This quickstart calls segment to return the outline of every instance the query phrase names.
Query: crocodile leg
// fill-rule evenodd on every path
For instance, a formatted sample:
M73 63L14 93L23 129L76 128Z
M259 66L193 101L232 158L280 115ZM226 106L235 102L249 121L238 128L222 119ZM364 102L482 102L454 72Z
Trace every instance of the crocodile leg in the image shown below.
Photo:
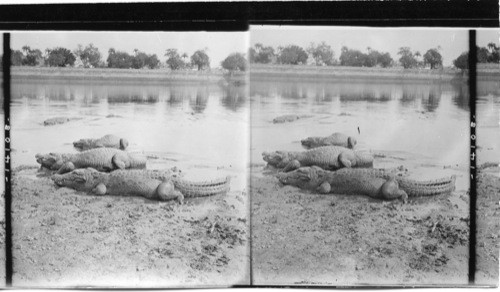
M158 197L161 201L177 200L179 204L183 204L183 201L184 197L181 192L175 189L174 184L170 181L162 181L164 182L160 183L156 190L156 193Z
M75 168L74 164L71 162L66 162L61 166L57 172L57 174L62 174L73 171Z
M126 164L125 161L127 161L126 158L121 155L117 154L115 154L112 159L112 163L118 168L116 169L124 169L126 168Z
M338 157L339 162L345 167L347 168L351 168L352 167L352 163L351 163L350 159L348 159L347 155L344 153L340 153Z
M384 199L391 200L401 198L404 204L407 202L408 196L404 190L401 190L398 183L394 177L392 177L383 184L380 190L380 194Z
M297 160L292 160L283 168L283 172L287 172L295 170L301 167L301 163Z
M326 194L330 193L331 189L331 187L330 183L326 182L323 182L317 189L316 191L322 194Z
M102 183L100 183L93 189L92 190L92 194L101 196L106 194L107 190L106 186Z

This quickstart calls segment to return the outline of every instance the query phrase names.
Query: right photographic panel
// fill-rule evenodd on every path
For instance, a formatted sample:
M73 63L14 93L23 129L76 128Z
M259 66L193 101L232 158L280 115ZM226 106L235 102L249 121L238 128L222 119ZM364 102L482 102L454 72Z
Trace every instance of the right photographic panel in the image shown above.
M252 26L250 35L251 177L252 277L254 285L356 285L467 285L469 266L469 230L470 102L467 67L462 65L462 53L469 51L469 35L466 29L387 28ZM492 92L485 89L485 109L491 110L498 98L498 83L488 86ZM498 225L492 225L488 235L496 236ZM498 110L490 114L498 118ZM488 120L491 125L499 121Z
M477 178L476 182L477 192L477 207L476 211L477 225L477 243L476 248L477 260L476 283L487 285L498 285L499 269L499 260L500 212L500 122L500 74L499 55L500 51L499 44L500 31L496 29L476 30L477 58L477 74L476 127Z

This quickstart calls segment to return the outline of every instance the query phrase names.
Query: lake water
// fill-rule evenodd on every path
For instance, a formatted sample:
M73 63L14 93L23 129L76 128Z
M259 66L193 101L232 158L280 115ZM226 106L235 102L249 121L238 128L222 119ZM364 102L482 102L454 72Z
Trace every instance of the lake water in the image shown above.
M12 127L13 166L26 164L35 165L35 153L76 152L71 143L81 138L97 138L110 133L127 138L130 142L129 151L149 155L148 168L157 169L174 166L182 168L188 177L200 180L225 175L233 176L233 190L246 189L248 165L263 166L261 152L279 150L303 150L300 140L310 136L327 136L334 132L341 132L355 137L358 141L357 149L377 154L375 167L390 167L403 165L419 178L430 179L445 175L457 174L457 190L468 189L469 145L469 97L467 84L408 82L393 81L389 82L355 81L322 82L291 80L264 80L252 79L248 88L199 83L141 84L97 83L67 83L32 81L15 81L12 86L12 103L11 107ZM497 86L488 84L481 87L478 110L486 130L498 135L497 127L500 107ZM480 159L491 161L499 148L497 139L483 139L484 149L488 149ZM291 123L273 124L272 119L285 113L310 116ZM61 125L44 126L42 121L57 116L81 118Z
M493 162L500 163L500 81L491 81L487 82L478 82L477 89L478 91L478 95L476 103L476 118L477 126L476 130L477 138L476 142L478 147L477 153L478 165L487 162ZM500 172L496 174L500 177Z
M279 81L251 79L250 94L252 135L251 140L251 161L256 167L264 163L261 156L262 151L288 150L303 151L300 140L310 136L327 136L335 132L341 132L355 137L358 142L356 149L376 153L375 167L385 168L404 165L415 178L432 179L453 174L457 174L457 190L467 190L469 186L468 172L469 162L469 113L469 97L467 84L435 83L416 83L395 81L387 82L357 81L305 82L298 80ZM273 118L285 114L310 115L310 117L283 124L272 124Z
M189 179L202 180L228 175L232 176L232 190L243 191L246 187L246 171L248 163L249 128L247 91L245 87L231 87L215 84L194 83L148 84L93 83L67 83L32 81L15 81L12 86L11 114L13 131L12 129L13 166L22 165L36 165L35 154L53 152L76 153L71 142L84 138L98 138L110 133L129 139L129 151L143 153L149 157L147 168L160 169L176 166L183 170ZM43 120L60 116L80 119L63 124L51 126L43 126ZM109 115L118 115L118 117L106 117Z

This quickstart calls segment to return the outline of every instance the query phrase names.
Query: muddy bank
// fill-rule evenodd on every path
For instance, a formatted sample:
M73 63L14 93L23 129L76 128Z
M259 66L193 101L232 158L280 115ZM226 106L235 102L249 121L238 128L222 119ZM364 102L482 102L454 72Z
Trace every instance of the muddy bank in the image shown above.
M12 67L12 82L40 80L50 80L80 82L109 82L109 81L133 83L155 83L169 81L202 82L220 82L226 80L227 74L222 70L213 69L200 71L194 70L177 70L173 71L168 69L127 69L105 68L81 68L37 67ZM229 78L234 81L239 81L243 82L245 79L245 74L236 72Z
M451 285L466 285L468 280L469 198L466 191L456 191L452 194L412 199L405 205L398 201L386 202L362 196L332 195L319 195L289 186L280 186L272 171L265 171L264 175L260 174L263 168L255 168L251 176L252 198L252 233L253 271L255 284L302 285L426 285L430 284Z
M491 285L498 286L499 280L499 257L500 245L499 241L500 233L500 179L498 175L500 168L494 167L478 172L477 183L477 207L476 211L477 221L477 243L476 247L477 261L476 283L486 285Z
M38 172L35 166L17 168L13 173L12 190L13 253L14 261L13 285L17 287L54 287L95 286L118 287L197 287L224 286L236 284L248 284L249 269L247 202L248 197L245 192L232 191L225 195L185 200L184 206L171 202L159 202L138 197L92 196L66 188L56 188L47 175Z

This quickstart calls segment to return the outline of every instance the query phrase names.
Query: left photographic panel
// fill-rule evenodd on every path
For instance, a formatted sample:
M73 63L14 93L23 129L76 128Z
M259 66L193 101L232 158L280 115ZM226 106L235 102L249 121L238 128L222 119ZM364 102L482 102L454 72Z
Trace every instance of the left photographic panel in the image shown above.
M247 32L16 32L11 34L12 68L12 90L10 107L12 148L12 286L17 287L72 287L177 288L220 287L249 284L249 209L247 187L249 109L246 68Z

